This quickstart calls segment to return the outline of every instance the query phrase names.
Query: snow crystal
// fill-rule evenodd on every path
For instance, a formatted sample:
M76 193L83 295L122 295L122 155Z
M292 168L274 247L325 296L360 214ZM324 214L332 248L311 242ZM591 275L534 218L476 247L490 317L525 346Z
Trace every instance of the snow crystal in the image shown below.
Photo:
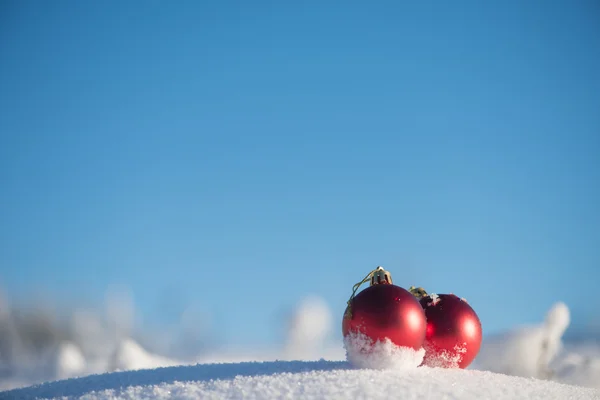
M427 352L426 361L426 365L430 367L449 368L459 368L459 363L461 362L463 355L467 351L465 342L464 346L456 345L453 352L446 350L441 350L433 346L425 344L425 349Z
M367 336L359 332L350 332L344 339L344 346L346 350L347 359L352 365L360 368L381 369L389 369L402 370L416 368L422 363L425 353L424 349L415 350L409 347L397 346L388 339L374 342Z
M432 301L427 304L429 306L436 306L441 300L439 296L436 294L434 293L429 295L432 300Z

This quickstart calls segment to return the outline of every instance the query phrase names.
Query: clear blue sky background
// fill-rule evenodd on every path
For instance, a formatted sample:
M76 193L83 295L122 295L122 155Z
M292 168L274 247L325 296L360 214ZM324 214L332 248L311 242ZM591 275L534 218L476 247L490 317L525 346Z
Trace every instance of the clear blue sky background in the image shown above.
M600 8L595 1L430 2L92 1L2 1L0 12L0 280L9 295L24 297L42 290L66 301L100 301L110 283L130 285L144 320L160 324L175 320L186 304L199 303L213 314L215 328L228 343L266 343L276 339L277 316L310 292L324 297L340 320L352 285L378 264L388 267L400 286L420 285L437 293L454 292L468 299L480 316L487 334L521 323L538 322L554 301L565 300L580 323L599 317L600 233Z

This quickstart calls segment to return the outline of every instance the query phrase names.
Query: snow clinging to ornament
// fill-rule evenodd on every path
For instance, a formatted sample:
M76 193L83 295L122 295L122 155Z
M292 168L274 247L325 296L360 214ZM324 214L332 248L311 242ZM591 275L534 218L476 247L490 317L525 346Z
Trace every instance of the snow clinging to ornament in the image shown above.
M381 267L377 267L361 281L355 285L343 316L342 329L349 361L358 366L381 368L404 366L421 366L451 368L466 368L475 358L480 349L482 338L482 330L480 321L476 313L466 301L453 294L429 294L422 288L411 287L407 290L393 284L391 274ZM371 282L369 287L357 293L360 286L367 282Z

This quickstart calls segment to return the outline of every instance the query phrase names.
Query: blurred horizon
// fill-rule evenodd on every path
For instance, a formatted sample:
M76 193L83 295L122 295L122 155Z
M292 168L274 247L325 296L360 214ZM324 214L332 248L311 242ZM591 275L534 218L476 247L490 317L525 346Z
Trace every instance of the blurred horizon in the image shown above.
M309 293L295 301L291 307L281 308L276 314L272 315L270 329L278 337L270 342L244 343L230 343L222 332L217 331L211 322L214 317L207 308L194 304L189 304L173 314L168 324L157 324L153 321L147 322L140 314L133 295L127 288L121 285L115 285L106 290L103 302L80 301L67 304L48 297L32 298L26 301L11 301L0 289L0 328L6 329L5 323L9 317L22 328L39 326L47 337L38 339L57 344L62 336L68 341L72 339L67 333L73 326L73 322L80 318L91 322L90 329L105 327L95 333L99 333L104 329L115 330L107 336L116 335L115 339L130 337L139 341L150 350L160 355L186 359L186 355L195 357L209 350L230 348L249 349L254 345L265 346L272 345L276 348L283 348L293 333L293 321L298 310L312 305L313 314L328 315L306 323L316 325L323 321L318 337L331 345L336 343L341 346L342 339L341 330L342 317L333 313L334 307L317 294ZM581 319L571 308L569 324L562 338L567 342L591 342L600 345L600 325L597 319ZM524 328L542 323L546 316L544 312L529 321L506 328L501 331L489 332L484 329L484 337L494 336L512 329ZM554 303L563 303L558 299L553 303L548 305L548 310ZM305 339L298 337L299 342ZM368 286L364 285L359 291Z

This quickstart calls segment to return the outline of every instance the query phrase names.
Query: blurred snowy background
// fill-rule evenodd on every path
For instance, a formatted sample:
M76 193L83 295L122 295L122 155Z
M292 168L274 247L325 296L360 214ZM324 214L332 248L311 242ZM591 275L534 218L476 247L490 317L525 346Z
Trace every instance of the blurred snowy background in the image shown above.
M104 310L89 310L77 308L57 310L49 303L25 306L11 305L5 297L1 303L0 330L0 389L10 389L47 381L107 372L201 363L285 360L346 360L346 355L342 342L336 339L333 331L339 329L341 317L332 314L330 307L319 297L309 296L302 301L282 319L280 328L284 334L282 342L266 347L235 348L222 343L211 343L209 330L200 317L190 324L188 315L183 315L179 324L167 332L141 330L136 327L135 308L128 293L111 291ZM492 371L511 375L544 379L596 388L600 388L600 342L595 334L569 337L570 313L565 303L557 302L540 318L538 323L485 337L483 346L476 360L469 368Z

